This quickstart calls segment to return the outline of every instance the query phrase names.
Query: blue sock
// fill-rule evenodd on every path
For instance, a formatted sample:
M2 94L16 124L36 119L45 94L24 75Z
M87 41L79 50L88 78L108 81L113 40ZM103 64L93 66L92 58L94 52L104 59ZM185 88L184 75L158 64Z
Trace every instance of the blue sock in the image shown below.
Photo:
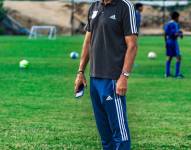
M176 61L176 76L179 76L180 74L180 64L182 64L178 61L177 63Z
M170 74L170 69L171 61L166 61L166 75L169 76Z

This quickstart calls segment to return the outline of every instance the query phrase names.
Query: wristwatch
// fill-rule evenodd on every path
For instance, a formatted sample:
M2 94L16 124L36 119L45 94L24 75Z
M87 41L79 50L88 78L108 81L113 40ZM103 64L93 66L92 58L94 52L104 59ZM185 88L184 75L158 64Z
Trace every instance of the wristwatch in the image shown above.
M79 74L84 74L84 71L82 70L80 70L76 73Z
M130 77L130 72L122 72L122 74L120 74L128 78Z

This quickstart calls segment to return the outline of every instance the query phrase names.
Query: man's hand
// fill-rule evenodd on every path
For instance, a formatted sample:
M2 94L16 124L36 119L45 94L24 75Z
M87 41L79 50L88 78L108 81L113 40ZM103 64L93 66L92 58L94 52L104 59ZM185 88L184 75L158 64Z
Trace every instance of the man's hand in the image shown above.
M121 75L117 82L116 87L116 93L121 96L125 96L128 88L128 86L127 83L128 85L127 81L128 81L127 77L126 77L123 75Z
M183 32L180 30L178 33L179 36L182 40L183 38Z
M82 85L83 84L85 88L87 86L87 82L84 74L82 73L78 73L75 81L75 85L74 92L76 93L78 90L81 84Z

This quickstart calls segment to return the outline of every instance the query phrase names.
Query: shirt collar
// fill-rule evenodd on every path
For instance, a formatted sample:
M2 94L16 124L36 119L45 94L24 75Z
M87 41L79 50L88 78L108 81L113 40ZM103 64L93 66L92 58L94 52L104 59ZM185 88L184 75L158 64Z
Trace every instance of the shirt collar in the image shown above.
M113 0L109 3L108 4L116 5L119 0ZM103 0L101 0L101 4L103 4Z

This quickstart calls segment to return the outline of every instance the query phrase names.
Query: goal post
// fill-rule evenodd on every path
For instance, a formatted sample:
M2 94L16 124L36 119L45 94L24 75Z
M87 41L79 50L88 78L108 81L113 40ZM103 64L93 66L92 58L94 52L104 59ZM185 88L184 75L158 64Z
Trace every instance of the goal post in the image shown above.
M50 39L56 39L57 30L55 26L32 26L30 31L29 38L30 39L37 39L37 37L47 34L49 40Z

